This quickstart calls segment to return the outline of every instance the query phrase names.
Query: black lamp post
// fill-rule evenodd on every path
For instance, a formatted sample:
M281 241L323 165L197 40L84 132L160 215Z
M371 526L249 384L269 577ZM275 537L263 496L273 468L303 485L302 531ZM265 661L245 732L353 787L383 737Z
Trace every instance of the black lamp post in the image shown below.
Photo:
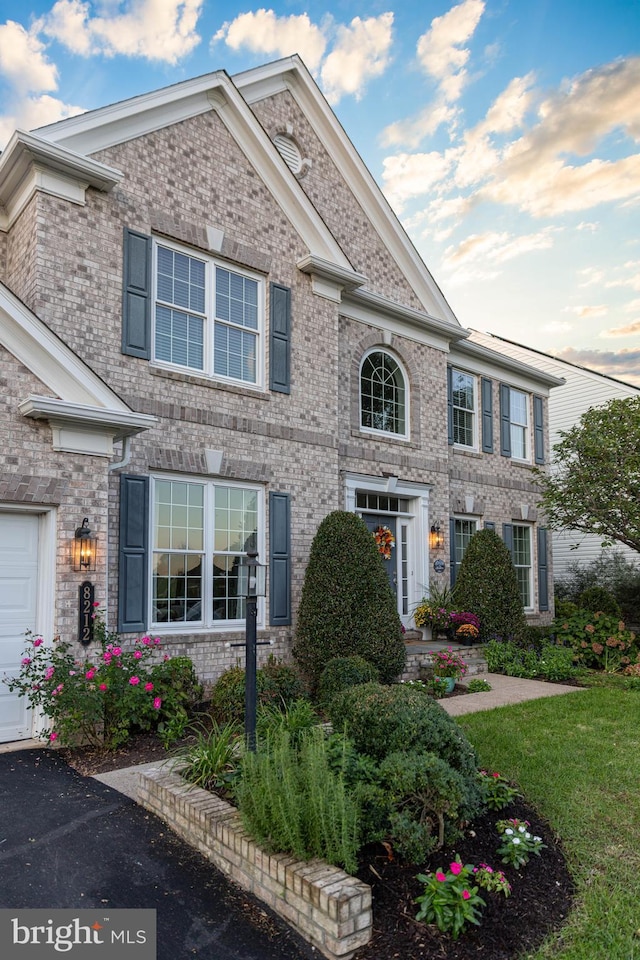
M256 725L257 691L256 675L257 665L257 598L266 595L266 566L259 563L257 559L257 552L247 552L240 565L238 576L238 594L246 599L246 645L245 694L245 734L248 749L254 751L256 747Z

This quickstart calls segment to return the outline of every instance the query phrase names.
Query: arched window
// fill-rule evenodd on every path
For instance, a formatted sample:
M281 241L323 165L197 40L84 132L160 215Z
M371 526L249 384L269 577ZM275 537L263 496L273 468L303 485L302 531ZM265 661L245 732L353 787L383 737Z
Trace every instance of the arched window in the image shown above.
M361 425L363 429L377 431L403 437L407 435L407 392L404 374L397 361L390 355L383 351L375 350L367 354L362 363L360 375L360 391Z

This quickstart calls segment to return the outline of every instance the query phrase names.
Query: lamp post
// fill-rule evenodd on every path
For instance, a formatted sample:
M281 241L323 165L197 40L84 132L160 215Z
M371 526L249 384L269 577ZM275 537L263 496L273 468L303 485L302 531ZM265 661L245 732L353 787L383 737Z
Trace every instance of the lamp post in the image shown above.
M257 598L265 595L266 579L266 567L257 561L258 552L248 551L240 564L238 576L238 594L246 599L246 630L245 707L245 734L248 750L256 751L256 726L257 692L256 674L257 668Z

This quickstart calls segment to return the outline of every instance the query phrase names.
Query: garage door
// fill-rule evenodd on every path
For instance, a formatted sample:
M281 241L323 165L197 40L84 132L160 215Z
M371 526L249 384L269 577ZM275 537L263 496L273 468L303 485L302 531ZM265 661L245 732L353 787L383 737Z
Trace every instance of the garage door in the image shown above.
M18 675L25 644L25 630L36 630L39 518L36 514L0 513L0 677ZM27 709L25 700L10 692L4 683L0 683L0 743L31 737L31 713Z

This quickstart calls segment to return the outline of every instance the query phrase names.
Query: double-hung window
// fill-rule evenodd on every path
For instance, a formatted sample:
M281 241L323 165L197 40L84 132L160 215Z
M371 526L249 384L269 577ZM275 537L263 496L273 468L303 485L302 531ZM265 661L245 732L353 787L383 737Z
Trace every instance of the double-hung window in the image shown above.
M244 599L238 595L238 571L241 560L248 550L260 548L260 531L264 528L262 488L215 482L154 477L152 481L152 554L151 575L152 623L157 626L168 624L175 626L204 627L235 623L243 620L245 613Z
M452 582L455 582L461 564L466 550L472 537L476 533L477 527L477 521L473 519L454 518L453 531L454 535L453 554L454 571L452 573Z
M211 259L167 243L155 242L154 360L228 381L261 386L263 377L264 281L256 275L232 269Z
M515 569L523 605L525 609L532 609L533 588L532 577L533 572L532 563L531 532L531 526L513 524L513 537L512 558Z
M529 459L529 415L528 410L529 398L526 393L510 388L510 432L511 456L516 459L525 460Z
M452 385L453 441L455 445L461 446L473 449L477 448L477 404L476 377L453 368L452 373Z

